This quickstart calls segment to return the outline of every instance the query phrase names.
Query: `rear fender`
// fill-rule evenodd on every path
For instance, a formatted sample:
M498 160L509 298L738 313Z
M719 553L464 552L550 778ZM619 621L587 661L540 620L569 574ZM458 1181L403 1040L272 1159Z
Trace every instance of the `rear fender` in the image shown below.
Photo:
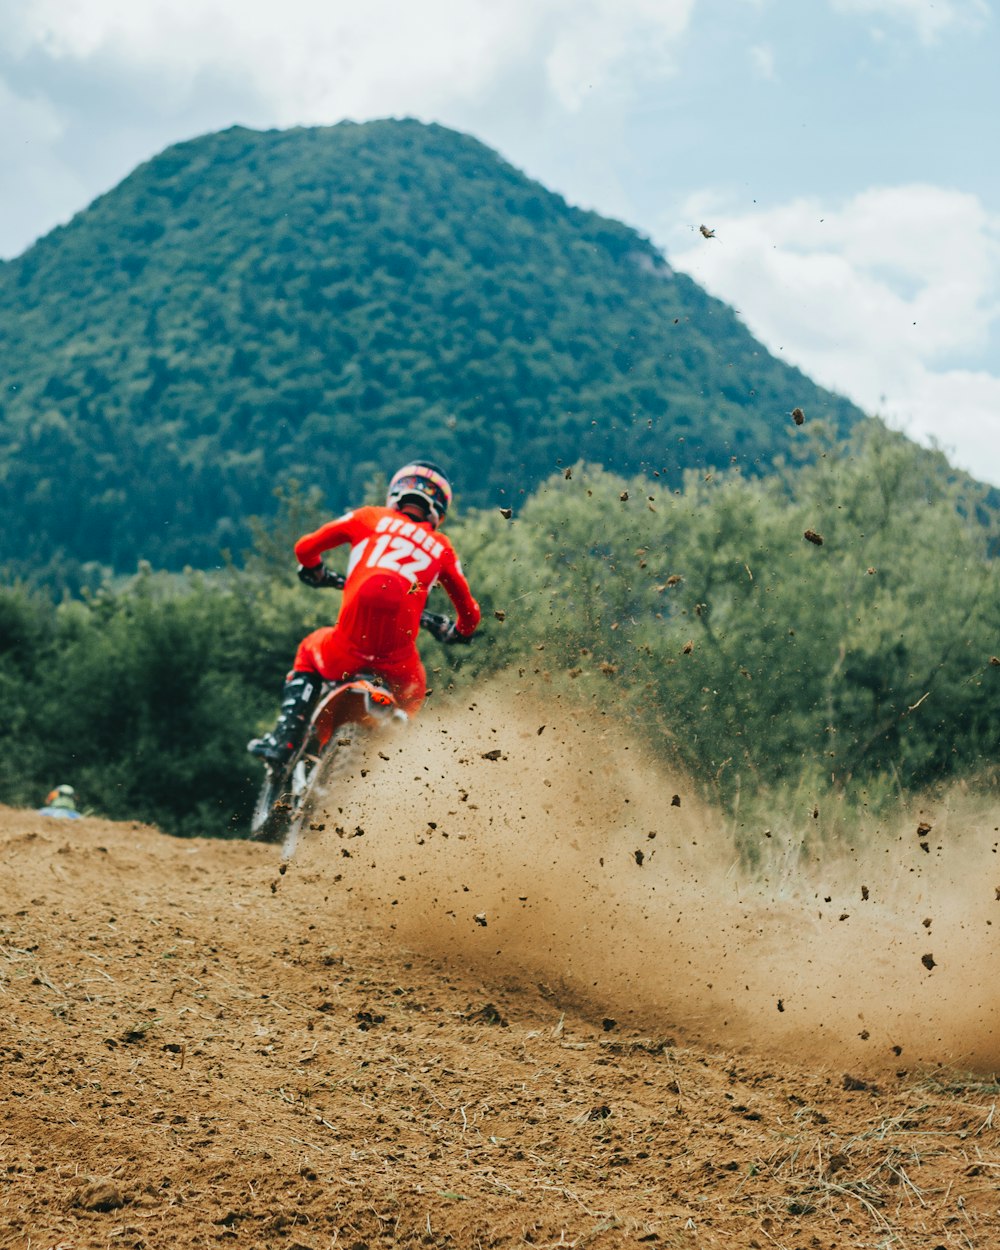
M371 725L381 724L391 720L407 720L406 714L399 707L390 689L364 677L357 677L336 684L323 695L313 717L312 731L321 747L325 747L337 729L349 722Z

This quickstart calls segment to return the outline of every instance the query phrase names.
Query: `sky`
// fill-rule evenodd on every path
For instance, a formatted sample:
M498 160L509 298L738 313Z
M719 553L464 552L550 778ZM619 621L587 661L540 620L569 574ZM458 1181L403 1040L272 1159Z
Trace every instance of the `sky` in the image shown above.
M0 0L0 258L12 259L170 144L236 124L262 129L406 115L471 133L566 200L626 222L654 241L671 263L730 305L768 350L923 444L936 445L980 480L1000 484L1000 15L989 0L418 0Z

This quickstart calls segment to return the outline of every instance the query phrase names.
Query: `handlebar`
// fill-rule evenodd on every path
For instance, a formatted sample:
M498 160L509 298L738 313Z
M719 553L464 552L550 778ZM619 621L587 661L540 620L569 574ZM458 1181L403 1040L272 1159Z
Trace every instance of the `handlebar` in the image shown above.
M300 566L299 573L300 580L311 587L316 588L330 588L342 590L346 584L346 576L329 570L322 566L322 571L317 581L307 576L303 576L304 573L310 573L314 570L307 570Z
M472 640L472 635L464 635L458 632L451 618L445 615L424 610L420 617L420 627L425 629L440 642L446 645L462 644L467 646ZM346 584L346 577L342 574L329 570L324 566L318 576L303 575L316 573L315 569L309 570L299 567L299 579L312 588L329 588L343 590Z

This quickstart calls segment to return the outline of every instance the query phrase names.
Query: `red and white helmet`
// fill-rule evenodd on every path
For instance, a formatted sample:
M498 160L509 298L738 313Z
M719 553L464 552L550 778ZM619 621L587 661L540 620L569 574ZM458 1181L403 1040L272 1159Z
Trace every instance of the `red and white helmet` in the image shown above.
M439 467L427 461L414 461L404 466L395 473L389 484L386 506L403 511L407 503L416 503L425 513L427 519L435 529L443 522L452 498L452 488Z

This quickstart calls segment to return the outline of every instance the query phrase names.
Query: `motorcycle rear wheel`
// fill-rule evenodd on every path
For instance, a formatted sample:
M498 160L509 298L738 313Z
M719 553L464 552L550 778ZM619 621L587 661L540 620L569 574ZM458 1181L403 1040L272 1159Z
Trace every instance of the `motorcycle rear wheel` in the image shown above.
M272 843L282 841L286 833L289 820L293 811L292 805L285 796L288 789L288 768L277 769L268 765L257 797L251 818L250 831L251 840Z
M318 758L303 755L303 759L309 759L311 764L296 797L293 809L285 824L282 857L288 859L294 853L307 818L315 814L320 804L330 804L333 800L332 788L344 779L358 758L366 731L364 726L356 722L346 722L337 729L333 737Z

